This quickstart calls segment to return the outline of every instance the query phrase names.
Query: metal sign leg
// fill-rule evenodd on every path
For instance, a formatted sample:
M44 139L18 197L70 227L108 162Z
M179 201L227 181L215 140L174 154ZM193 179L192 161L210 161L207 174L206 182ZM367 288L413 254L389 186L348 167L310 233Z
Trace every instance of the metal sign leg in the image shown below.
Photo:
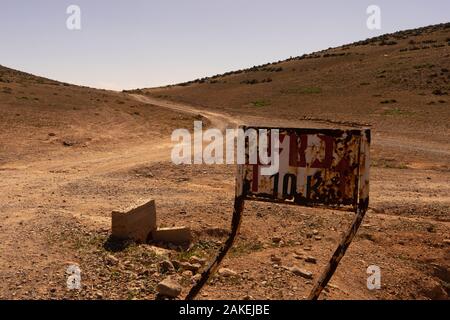
M223 246L220 250L216 258L204 272L202 273L201 278L191 289L187 296L186 296L185 300L194 300L199 293L210 278L217 270L219 266L234 243L240 228L244 207L244 196L242 195L235 198L234 208L232 220L231 232L229 237Z
M317 300L319 297L323 289L324 289L335 272L340 262L349 246L356 234L361 224L366 212L366 208L359 210L354 219L351 226L342 239L332 257L320 276L309 295L308 300Z

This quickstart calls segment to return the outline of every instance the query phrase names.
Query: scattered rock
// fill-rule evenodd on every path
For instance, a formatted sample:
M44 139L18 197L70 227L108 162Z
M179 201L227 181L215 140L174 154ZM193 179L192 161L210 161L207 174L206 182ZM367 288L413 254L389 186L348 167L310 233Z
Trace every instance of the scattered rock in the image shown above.
M443 240L444 244L450 245L450 239L445 239Z
M305 260L305 262L315 264L317 263L317 259L311 256L308 256Z
M196 256L192 256L190 259L190 262L194 264L196 264L205 265L207 260L203 258L200 258Z
M162 248L155 246L149 246L151 245L145 247L154 254L159 257L165 257L169 256L170 250L164 249L166 248ZM175 261L173 261L174 266L175 265Z
M303 255L297 253L293 253L292 256L296 259L300 260L304 258Z
M193 273L197 273L198 270L201 269L202 266L200 264L196 263L192 264L188 262L180 262L180 268L183 268L181 269L192 271Z
M281 237L273 237L272 240L273 243L280 243L282 239Z
M154 241L168 243L174 245L174 244L178 245L190 243L192 240L192 236L190 228L186 227L174 227L172 228L159 228L156 230L152 231L152 237Z
M141 202L138 207L127 208L123 211L112 211L112 235L119 239L132 239L138 242L145 243L148 238L150 233L156 229L156 211L155 200Z
M315 236L319 234L319 231L315 229L312 231L313 235L315 235Z
M193 276L193 272L189 270L187 270L183 272L182 275L183 277L190 278Z
M310 272L306 270L304 270L296 266L291 267L286 269L288 270L294 274L298 276L300 276L306 279L311 279L313 278L313 274Z
M193 283L194 281L194 283L199 281L201 278L202 277L201 274L198 274L194 275L191 279Z
M322 240L322 237L320 236L315 236L314 239L318 241Z
M281 262L281 258L275 255L271 255L271 261L276 263L280 263Z
M181 262L180 262L177 260L173 260L171 261L173 265L175 268L176 269L180 269L181 267Z
M108 255L105 257L105 261L107 265L112 266L117 266L119 263L119 259L112 255Z
M71 147L75 145L75 142L73 141L68 140L64 140L63 143L63 145L67 147Z
M329 283L327 286L333 289L340 290L340 287L336 285Z
M158 293L162 296L168 297L171 298L175 298L179 296L181 294L182 288L178 282L170 278L166 278L166 279L162 281L158 284L156 289Z
M233 270L226 268L221 268L218 272L219 275L225 277L233 277L237 276L237 272L233 271Z
M247 296L243 297L243 300L246 301L250 300L254 300L254 298L250 295L245 295Z
M164 260L159 264L159 268L160 272L164 274L165 273L171 273L175 271L175 268L173 264L170 260Z

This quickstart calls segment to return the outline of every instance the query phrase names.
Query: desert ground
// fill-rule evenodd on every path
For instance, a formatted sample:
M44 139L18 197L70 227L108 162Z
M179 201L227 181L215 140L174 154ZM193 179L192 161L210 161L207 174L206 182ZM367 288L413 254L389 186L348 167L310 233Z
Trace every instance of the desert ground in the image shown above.
M225 128L243 124L291 127L371 127L373 136L371 155L371 186L369 210L361 228L321 299L448 299L450 292L450 108L450 23L388 35L278 62L172 86L119 92L80 87L43 78L0 66L0 299L156 299L156 285L170 275L182 284L181 300L194 283L196 274L180 269L167 271L167 261L211 261L228 234L231 222L236 167L231 165L209 165L175 166L170 159L172 130L179 128L193 129L194 120L202 120L210 127ZM234 270L231 276L217 275L206 286L198 299L305 299L314 282L289 272L283 266L298 266L318 276L353 217L349 212L254 202L248 202L238 240L222 266ZM189 226L195 237L188 248L152 243L119 242L111 238L111 212L143 200L156 199L159 226ZM66 268L73 263L79 265L82 272L82 290L68 291ZM380 266L382 274L382 288L368 291L366 268L371 265Z

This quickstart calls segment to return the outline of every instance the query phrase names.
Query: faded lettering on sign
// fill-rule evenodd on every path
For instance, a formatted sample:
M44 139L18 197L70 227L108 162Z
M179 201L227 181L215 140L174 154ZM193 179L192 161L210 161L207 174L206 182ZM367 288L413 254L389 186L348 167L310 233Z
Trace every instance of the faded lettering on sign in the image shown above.
M262 163L241 165L238 171L238 188L245 188L245 199L290 203L300 205L321 205L333 207L346 206L356 209L359 203L364 201L367 206L368 196L368 183L370 130L309 129L267 128L269 136L272 130L278 130L279 136L279 171L271 176L261 175L261 169L265 167ZM262 128L244 127L245 130Z

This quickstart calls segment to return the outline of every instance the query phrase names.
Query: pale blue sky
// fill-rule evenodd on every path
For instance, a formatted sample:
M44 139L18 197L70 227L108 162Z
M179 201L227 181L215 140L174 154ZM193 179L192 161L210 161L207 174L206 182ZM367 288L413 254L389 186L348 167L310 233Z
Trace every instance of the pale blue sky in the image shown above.
M111 89L125 89L166 85L282 59L395 31L450 21L450 0L371 0L322 1L280 0L220 0L69 0L0 0L0 64L65 82ZM82 31L69 31L66 27L66 8L72 4L80 6L82 11ZM380 5L382 12L382 30L373 31L366 28L366 8L372 4Z

